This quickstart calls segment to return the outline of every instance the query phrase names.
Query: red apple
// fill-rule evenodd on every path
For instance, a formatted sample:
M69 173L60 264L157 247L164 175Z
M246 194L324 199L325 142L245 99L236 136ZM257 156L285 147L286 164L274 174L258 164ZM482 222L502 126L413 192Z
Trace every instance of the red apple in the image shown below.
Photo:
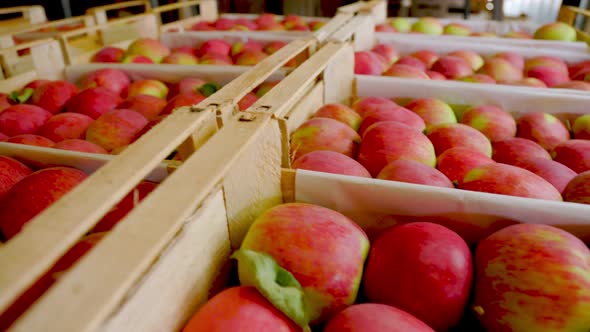
M89 126L86 133L86 140L96 144L108 151L133 143L138 136L139 132L148 124L148 120L142 115L132 110L120 109L117 109L107 112L102 115Z
M355 65L354 70L355 74L368 75L380 75L387 69L387 65L386 60L376 53L372 52L364 51L359 52L355 52Z
M42 108L32 105L18 104L10 107L0 112L0 131L9 136L14 136L24 134L30 134L35 132L45 124L52 115L51 113Z
M247 50L238 54L235 60L235 65L250 66L256 65L269 56L265 53L261 51L249 51Z
M359 163L355 160L349 157L337 152L325 150L309 152L308 153L298 158L292 163L291 168L296 169L301 169L313 171L329 173L364 177L371 178L371 176L367 170Z
M459 51L454 51L448 54L448 56L455 56L461 58L467 62L469 64L470 64L473 71L477 71L478 70L483 66L484 62L483 58L478 54L472 51L464 50L457 50Z
M408 65L404 64L394 64L382 74L385 76L388 76L405 78L418 79L424 79L429 80L430 78L424 71L413 66Z
M230 53L230 55L234 57L235 56L239 55L239 54L247 51L250 52L264 52L264 47L262 43L258 41L250 40L244 42L242 41L237 42L233 44Z
M493 153L492 157L496 162L513 165L520 161L523 161L527 159L533 159L538 158L551 159L551 157L545 149L536 143L530 140L517 137L510 138L500 141L496 141L492 143L493 149Z
M442 74L449 79L455 79L467 76L473 74L473 70L471 64L466 61L462 58L455 56L448 55L440 57L432 66L430 70L438 72Z
M190 106L199 104L201 101L205 100L205 97L197 93L192 93L188 94L180 94L170 100L162 110L159 114L162 115L167 115L172 113L176 109L183 106Z
M400 159L414 160L425 164L434 167L436 162L436 158L433 146L426 136L420 132L408 126L397 122L386 121L376 123L367 129L361 142L358 160L374 177L378 175L385 166L394 161Z
M515 136L517 129L516 123L513 117L507 112L500 107L495 105L482 105L468 110L462 115L461 123L468 125L480 131L493 142L503 140Z
M9 95L2 93L0 93L0 112L9 107L13 105L13 102L10 100Z
M581 139L590 140L590 114L586 114L576 118L573 125L573 129L574 137L577 139Z
M356 157L360 137L351 127L336 120L327 118L313 118L304 123L296 130L291 134L291 145L290 149L292 158L296 159L312 151L327 150L338 152L352 158Z
M261 84L255 89L257 98L261 98L263 96L281 81L266 81L268 82L264 82Z
M281 41L272 41L264 46L263 51L268 54L270 55L273 54L283 47L287 45L287 42Z
M381 304L369 303L358 304L353 305L340 312L330 319L323 332L406 332L410 331L415 332L435 332L429 326L410 314L404 311L391 306Z
M125 50L117 47L105 47L92 56L90 61L94 63L117 63L121 61L125 54Z
M121 59L121 63L126 63L124 64L131 63L137 63L142 64L140 63L149 64L154 64L155 62L149 57L144 55L134 54L127 54Z
M7 240L8 240L18 233L23 227L39 213L52 204L76 186L87 177L85 173L76 169L67 167L53 167L37 171L29 175L13 186L0 203L0 229Z
M185 53L172 53L167 56L163 58L161 63L166 64L192 65L194 65L198 64L198 60L194 55Z
M427 66L425 63L418 59L414 57L409 56L405 56L401 58L396 62L397 65L401 64L411 66L416 68L420 70L421 71L425 71L427 70Z
M81 84L82 89L85 89L97 87L103 87L108 89L121 96L131 83L129 78L126 73L120 70L114 69L100 69L84 77Z
M377 54L381 56L385 61L386 65L389 66L396 62L399 58L399 54L392 45L384 44L378 44L371 50L372 52Z
M421 99L416 99L409 103L405 107L420 116L424 121L427 127L440 124L451 123L456 123L457 120L452 108L446 103L439 99L433 98L423 98Z
M563 192L563 196L564 200L568 202L572 202L584 204L590 204L590 171L586 171L577 175L568 183Z
M127 50L127 54L132 55L141 55L145 56L149 58L155 63L160 63L166 56L170 54L170 49L159 41L154 39L148 38L141 38L136 40L130 44Z
M581 81L573 80L574 81L570 81L560 84L552 86L554 87L552 88L569 89L584 91L590 91L590 82Z
M431 80L447 80L447 79L444 75L434 71L427 70L425 73L428 75Z
M493 54L493 58L500 58L505 60L512 64L515 67L521 70L523 70L525 61L524 57L517 53L513 52L505 51L506 52L501 52L494 55Z
M581 173L590 170L590 141L586 140L574 139L562 143L558 145L553 149L552 154L554 160L563 164L578 173Z
M84 90L70 99L66 105L67 112L83 114L88 116L93 119L96 119L106 112L115 109L122 101L118 94L106 88L101 87L97 87Z
M406 160L400 159L390 163L381 170L377 177L379 179L402 182L426 185L450 188L454 188L453 183L441 172L435 168L413 160Z
M469 148L463 147L456 147L447 150L438 156L437 161L437 169L443 173L446 177L454 183L458 183L458 181L462 180L469 171L476 167L490 163L494 163L494 160L484 154Z
M52 146L53 148L57 149L73 151L90 153L105 154L109 154L106 150L99 146L91 142L85 140L79 139L66 139Z
M387 304L405 311L426 323L435 331L445 331L454 326L460 321L468 301L473 278L473 267L471 254L468 246L458 234L447 228L433 223L417 222L388 228L374 242L369 255L363 283L368 299L372 302Z
M307 296L312 296L309 300L315 300L313 307L308 307L309 320L313 324L322 322L355 302L363 273L363 267L369 248L369 241L362 229L351 220L338 212L315 205L303 203L288 203L271 208L258 217L250 227L237 254L239 278L242 283L253 280L253 273L262 273L257 269L262 267L269 277L267 282L275 283L276 277L272 275L268 265L274 260L279 267L291 273ZM252 266L256 260L260 261L263 257L270 262ZM274 295L272 284L262 289ZM285 303L275 297L275 301L271 300L275 305Z
M531 68L526 71L526 76L532 78L536 78L544 82L548 87L552 87L566 83L570 81L567 71L564 71L560 68L552 66L537 66L532 68Z
M568 67L564 61L556 57L550 56L535 56L537 57L530 58L525 60L525 64L524 68L525 72L535 67L553 67L559 69L559 71L565 72L569 75Z
M536 78L530 77L526 77L528 78L523 78L522 80L510 82L505 83L505 84L517 86L524 86L536 88L547 88L547 85L542 81Z
M587 314L590 303L590 294L587 286L590 282L590 269L588 265L589 250L583 242L571 234L552 226L536 224L518 224L509 226L494 233L479 243L475 255L476 274L474 307L479 319L486 331L586 331L590 326L590 318Z
M557 189L543 178L525 169L510 165L501 163L492 163L477 167L468 172L464 178L458 184L459 188L466 190L532 198L559 201L563 200L561 195Z
M551 114L539 112L524 114L517 120L518 130L517 136L523 138L529 139L537 143L547 150L551 150L557 145L570 139L570 133L563 123L557 118Z
M466 125L457 123L453 124L443 124L429 127L426 132L428 138L432 143L438 156L448 149L456 147L463 147L472 149L481 153L487 156L492 156L492 146L487 137L475 129Z
M510 62L503 58L492 58L487 60L486 60L484 66L480 69L480 73L485 74L491 77L499 83L503 84L523 80L523 75L522 70L515 66Z
M0 202L5 195L14 185L27 176L32 173L31 169L25 165L18 161L12 158L4 156L0 156Z
M496 84L496 80L488 75L484 74L474 74L472 75L466 76L459 79L457 80L465 82L479 83Z
M562 194L566 186L577 174L577 173L562 164L550 159L544 158L535 158L533 159L525 159L516 163L514 165L530 171L543 178L550 183Z
M238 103L238 108L240 111L244 111L251 107L254 103L255 104L258 99L258 98L255 93L251 92L250 92L244 96Z
M182 53L195 56L193 55L195 54L195 50L193 47L189 46L182 46L174 48L171 51L171 53Z
M221 17L216 20L214 24L215 29L218 30L224 31L231 30L236 24L235 20L223 17Z
M210 332L214 331L223 332L241 331L242 332L259 332L265 330L269 330L279 332L302 332L302 330L286 316L278 310L253 287L241 287L231 287L219 293L212 298L191 317L187 324L182 330L184 332Z
M199 59L200 64L205 65L233 65L233 62L230 56L228 55L217 53L208 53L204 55Z
M42 136L30 134L22 134L24 135L19 135L11 137L5 141L8 143L22 144L27 145L43 147L53 147L56 143Z
M94 120L87 115L75 113L62 113L54 115L50 118L45 123L37 132L37 134L47 138L55 142L59 142L68 139L76 139L82 137L86 131L87 128Z
M438 60L439 56L438 54L432 51L426 50L420 50L411 54L410 56L414 57L420 60L421 61L430 69L433 64Z
M66 81L52 81L38 87L33 94L30 101L32 104L40 107L54 114L62 111L69 100L79 92L78 88L74 85Z
M116 107L119 109L130 109L135 111L143 115L146 119L151 120L157 117L163 110L166 105L166 101L160 98L154 96L141 94L133 97L123 102Z
M421 132L425 129L425 123L417 114L403 107L395 105L395 106L384 105L366 113L362 119L362 122L358 131L362 138L368 128L374 124L379 122L390 121L398 122L404 124Z
M362 117L352 109L344 104L339 104L336 103L332 104L327 104L321 107L312 117L330 118L341 122L349 126L356 131L360 128Z
M231 50L232 45L228 42L224 40L220 39L210 39L201 44L199 48L197 49L196 54L199 58L207 54L215 53L223 55L229 55Z
M352 107L361 117L364 117L367 113L380 107L386 105L389 107L394 106L392 107L399 106L390 99L385 98L381 97L361 97L353 102Z
M127 95L127 99L130 99L138 95L149 95L157 97L162 99L166 99L169 90L167 86L163 83L157 80L147 79L143 80L138 80L134 82L129 85Z

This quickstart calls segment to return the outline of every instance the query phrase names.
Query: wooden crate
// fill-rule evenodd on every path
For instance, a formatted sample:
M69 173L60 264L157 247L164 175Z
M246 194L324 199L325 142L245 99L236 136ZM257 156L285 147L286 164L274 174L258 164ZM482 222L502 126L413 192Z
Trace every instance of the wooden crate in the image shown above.
M419 194L438 201L427 205L429 209L434 205L451 208L469 207L465 205L445 205L440 202L449 199L456 191L412 185L301 171L296 172L281 167L288 144L288 134L325 102L350 102L362 89L360 80L367 78L353 76L354 51L348 43L329 42L286 78L247 112L236 116L171 175L91 252L63 277L15 327L12 331L28 331L42 329L65 331L122 331L132 329L146 331L179 331L190 317L228 278L228 260L233 249L238 248L248 227L255 217L270 207L293 200L310 202L341 210L350 215L343 206L357 200L367 204L363 213L417 213L404 195ZM567 203L543 202L543 213L550 213L565 225L588 215L589 207ZM498 211L508 210L529 217L535 203L528 199L492 200L490 195L473 193L478 198L493 203L491 207ZM59 202L44 217L53 217L63 226L66 218L79 223L85 214L67 209L68 201L74 202L72 195ZM136 159L128 153L105 166L111 173L115 164L123 169ZM378 82L380 89L367 88L368 92L393 96L397 93L387 88L387 82ZM480 97L451 90L447 92L465 102ZM340 197L331 201L322 194L337 187L343 189ZM96 191L82 183L76 193L91 198ZM429 92L414 86L400 92L399 96ZM590 234L587 222L574 228L577 234ZM529 92L521 101L530 101L543 95ZM385 195L372 204L366 202L377 194ZM0 248L0 261L4 262L5 248ZM578 105L588 100L576 96ZM567 215L563 216L552 210L558 208ZM133 163L137 169L145 169L137 163Z
M38 5L32 6L21 6L4 8L0 8L0 15L9 15L20 14L20 17L16 18L8 19L0 21L0 35L7 33L11 31L20 29L36 24L45 23L47 19L44 8Z
M140 9L139 10L138 14L148 13L152 10L151 6L150 1L138 0L132 1L127 1L101 6L90 8L86 11L86 15L90 15L94 17L96 24L105 24L110 21L109 14L115 11L119 11L134 8ZM117 18L121 16L114 16Z

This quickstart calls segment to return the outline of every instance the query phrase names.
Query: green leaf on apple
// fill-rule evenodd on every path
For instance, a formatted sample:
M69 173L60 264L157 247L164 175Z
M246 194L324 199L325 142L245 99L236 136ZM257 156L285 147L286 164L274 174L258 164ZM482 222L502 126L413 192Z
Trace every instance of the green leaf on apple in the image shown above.
M35 90L31 88L27 88L20 92L16 91L12 92L9 96L9 99L14 102L17 103L21 104L26 102L33 95L34 91Z
M220 89L220 86L215 83L206 83L196 89L203 95L203 96L208 97Z
M238 261L238 272L241 285L254 287L279 310L306 331L311 331L308 324L316 317L312 317L316 311L310 300L308 299L305 291L300 284L290 272L279 266L272 256L264 253L246 249L242 249L235 252L231 257Z

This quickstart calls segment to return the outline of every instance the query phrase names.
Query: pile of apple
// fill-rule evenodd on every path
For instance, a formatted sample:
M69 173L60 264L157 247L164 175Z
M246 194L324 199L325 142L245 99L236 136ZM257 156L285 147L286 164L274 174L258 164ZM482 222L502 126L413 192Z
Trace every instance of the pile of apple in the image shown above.
M526 59L522 56L514 52L502 52L486 57L480 55L473 51L463 50L454 51L444 55L425 49L403 56L391 45L383 44L378 44L372 50L355 52L355 73L365 75L379 75L417 79L448 80L492 84L504 84L543 88L560 88L590 91L590 60L569 64L558 58L550 56L539 56Z
M353 108L340 104L328 104L319 109L311 118L291 134L292 167L310 170L434 186L540 199L590 204L590 114L577 117L573 123L572 132L556 116L541 112L527 113L515 120L510 113L495 105L481 105L469 108L458 117L451 106L436 98L415 99L402 107L389 99L377 97L366 97L355 101Z
M214 296L195 313L184 328L182 332L256 332L260 331L387 332L478 331L496 332L501 331L527 332L534 331L590 331L590 251L580 239L565 231L551 226L536 224L515 224L494 232L477 243L472 253L466 241L453 231L436 223L422 222L409 222L388 227L373 240L352 220L336 211L308 203L288 203L273 207L262 214L251 225L239 250L233 253L232 258L236 259L239 285L234 284Z
M287 44L283 41L262 42L254 40L242 41L231 43L222 39L211 39L194 46L183 46L171 49L158 40L147 38L143 38L133 41L126 50L116 47L105 47L92 56L91 62L100 63L135 63L191 65L204 64L211 65L235 65L252 66L257 64ZM289 62L286 66L294 66L294 60Z
M26 224L45 209L53 204L87 178L87 174L73 167L58 166L48 167L29 162L24 163L10 157L0 156L0 235L4 241L9 241L21 231ZM89 250L141 201L156 188L157 184L149 181L142 181L103 217L88 234L75 245L42 277L4 312L0 313L0 330L4 331L25 311L56 281L62 273L68 269L83 255Z
M306 22L302 17L294 14L287 15L282 18L276 15L269 13L264 13L254 19L240 18L233 19L225 17L221 17L214 21L209 22L205 21L201 21L196 24L190 29L194 31L213 31L217 30L224 31L311 31L318 31L326 22L314 20Z
M436 35L471 36L478 37L500 37L496 33L490 32L475 32L468 26L458 22L450 23L445 25L439 20L433 17L424 17L417 20L412 24L405 18L401 17L397 17L384 24L380 24L376 26L376 31L381 32L391 32ZM575 29L571 26L561 22L553 22L540 27L532 34L525 31L510 31L501 37L509 38L528 39L547 40L573 42L577 40L577 34Z
M0 93L0 141L91 153L118 154L151 128L179 107L195 105L199 103L218 89L217 84L196 78L185 78L173 83L166 83L157 80L147 79L132 81L124 71L112 69L102 69L86 75L81 81L79 87L67 81L36 80L10 95ZM238 105L241 110L245 110L277 82L268 82L262 84L243 98Z

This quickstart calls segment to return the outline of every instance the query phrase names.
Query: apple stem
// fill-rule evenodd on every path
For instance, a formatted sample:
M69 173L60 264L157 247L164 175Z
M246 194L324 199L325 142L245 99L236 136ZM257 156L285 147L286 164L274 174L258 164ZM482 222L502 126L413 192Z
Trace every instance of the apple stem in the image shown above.
M26 88L19 94L18 90L13 92L9 95L9 99L14 102L21 104L26 102L33 94L34 93L34 89L30 88Z

